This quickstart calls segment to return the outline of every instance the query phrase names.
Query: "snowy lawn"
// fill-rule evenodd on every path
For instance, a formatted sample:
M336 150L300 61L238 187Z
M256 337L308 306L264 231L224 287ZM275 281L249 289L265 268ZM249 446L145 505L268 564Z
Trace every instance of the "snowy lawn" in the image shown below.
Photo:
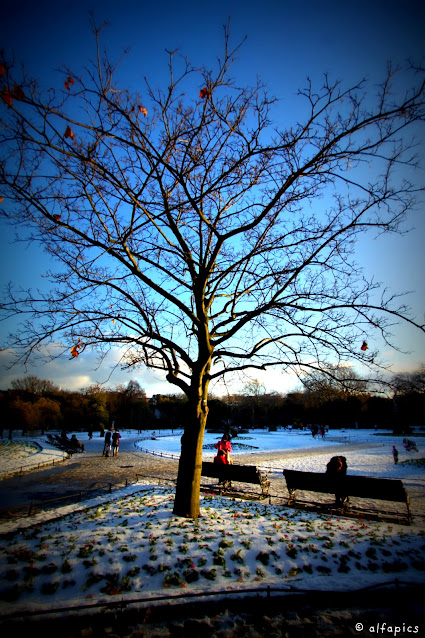
M62 451L48 444L44 439L41 438L34 441L26 439L0 440L0 478L4 478L15 473L22 471L29 471L47 465L62 461L67 455Z
M13 523L3 523L3 531L11 530L8 537L0 540L0 575L3 612L46 607L80 604L119 597L136 598L182 593L182 589L192 593L214 590L233 590L265 586L304 589L353 589L398 578L418 583L423 582L425 570L425 531L415 527L332 517L304 512L276 505L206 496L202 497L202 517L197 520L177 518L172 514L173 494L169 488L133 486L126 492L83 509L72 506L62 509L62 518L41 522L43 515L38 515L38 522L13 533Z
M0 605L3 612L71 606L123 598L127 600L207 591L236 590L259 587L335 590L348 590L398 579L414 583L423 583L425 574L425 531L421 521L409 526L343 518L296 510L279 505L202 495L202 517L196 521L174 517L172 510L174 494L170 488L138 484L82 504L71 505L49 513L40 513L33 517L0 524ZM378 442L357 451L341 445L341 452L347 457L349 473L401 478L408 484L424 485L424 468L410 461L423 457L424 439L417 438L419 453L405 453L398 438L401 464L394 466L391 455L392 438L376 437ZM291 456L274 462L276 469L283 467L324 471L328 454L303 455L303 449L317 444L318 452L335 441L314 441L304 434L255 432L245 437L245 444L253 441L262 453L271 440L276 450L291 452ZM143 441L142 447L159 442L161 451L170 452L179 436ZM358 431L358 443L367 442L373 434ZM205 439L208 446L218 439L217 434ZM103 445L101 437L90 442L97 448ZM132 448L137 437L123 437ZM206 447L206 458L214 453ZM294 449L299 449L299 456L293 456Z
M233 454L242 454L254 452L267 452L283 450L294 450L312 446L320 449L335 445L336 440L339 444L348 439L367 443L375 433L369 430L348 431L342 430L333 430L323 440L320 436L313 438L310 432L297 430L280 430L275 432L259 429L253 429L232 439ZM137 447L159 453L179 455L180 451L182 431L173 434L159 431L154 435L139 443ZM204 436L203 449L207 456L215 455L214 443L220 438L220 434L207 432Z
M35 442L24 440L3 440L0 441L0 459L2 465L8 462L13 462L20 461L29 457L39 452L40 448Z

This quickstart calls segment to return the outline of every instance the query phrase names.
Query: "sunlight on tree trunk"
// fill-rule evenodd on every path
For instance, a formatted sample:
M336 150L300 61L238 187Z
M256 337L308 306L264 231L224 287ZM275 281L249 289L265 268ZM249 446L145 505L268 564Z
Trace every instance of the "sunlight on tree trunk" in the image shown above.
M177 480L176 493L173 512L177 515L197 518L200 513L200 485L202 465L202 456L203 440L207 418L208 409L206 405L206 399L204 399L197 404L195 414L191 415L189 419L189 423L185 425L184 433L182 437L181 452Z

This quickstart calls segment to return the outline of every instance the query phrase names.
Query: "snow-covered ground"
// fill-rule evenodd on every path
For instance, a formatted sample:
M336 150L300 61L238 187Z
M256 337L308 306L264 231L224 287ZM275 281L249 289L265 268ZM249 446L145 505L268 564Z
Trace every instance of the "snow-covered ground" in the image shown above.
M211 590L231 590L265 586L307 589L353 589L398 578L420 583L425 569L424 531L413 527L345 519L307 513L278 506L206 496L202 500L203 517L195 521L176 517L172 515L173 495L168 488L134 486L119 496L100 500L84 508L63 508L60 519L33 524L7 541L1 541L0 568L4 612L20 608L35 609L108 600L112 596L138 598L182 593L182 589L193 593Z
M41 609L95 603L116 598L148 600L152 597L209 591L240 590L258 587L335 590L348 590L398 579L414 583L423 583L425 568L425 531L422 521L416 521L410 526L344 518L296 510L279 505L201 495L202 517L196 521L173 516L173 491L169 488L140 484L136 484L110 495L20 520L0 524L0 603L3 613L27 609ZM351 431L358 443L368 443L370 447L356 451L345 444L340 448L347 458L350 472L424 481L424 470L404 463L394 466L391 454L392 437L373 437L373 432ZM273 462L280 466L323 471L327 455L302 456L303 448L335 446L337 433L324 442L302 433L268 433L254 431L239 440L246 445L254 445L262 452L274 450L291 451L290 458ZM179 435L144 439L142 447L165 453L178 453ZM400 461L424 456L422 438L408 437L418 442L419 453L405 453L399 440ZM207 447L217 441L217 435L206 435L206 458L214 452ZM133 446L139 438L124 433L123 443ZM102 446L102 439L94 437L91 445ZM300 457L292 456L298 448Z
M390 431L377 433L373 430L332 430L323 440L319 437L313 438L308 431L286 431L270 432L262 430L252 430L247 434L242 434L232 440L233 451L232 455L236 464L239 454L252 454L252 464L264 469L281 473L282 468L315 472L324 472L330 456L322 453L329 447L341 446L340 451L347 459L348 474L392 478L423 482L425 478L425 471L423 467L417 467L409 462L425 457L425 438L408 435L409 440L417 442L418 452L406 452L399 437L392 436ZM165 436L158 436L135 443L138 448L167 456L179 457L181 433ZM217 434L206 433L204 440L204 460L212 460L215 455L214 443L220 438ZM282 452L282 458L260 463L256 463L256 455L268 452ZM391 450L394 443L399 451L399 463L395 466ZM302 452L308 448L308 455Z
M350 474L355 474L422 481L425 477L423 468L418 468L405 462L425 457L425 438L412 436L407 437L418 444L418 452L406 452L403 447L401 438L392 436L390 432L381 430L377 436L373 430L331 430L324 440L319 437L313 438L309 432L300 430L271 432L263 430L252 430L247 434L240 435L233 440L233 455L235 463L239 454L252 454L252 464L256 464L256 454L272 453L282 452L282 460L276 459L259 465L270 471L281 472L281 468L323 472L329 457L323 453L330 447L341 446L341 451L347 458L348 470ZM62 460L67 454L50 445L45 436L32 439L28 437L14 437L13 442L6 439L0 440L0 477L15 472L26 471ZM179 458L182 430L164 430L140 434L127 430L122 431L121 449L134 448L169 457ZM204 460L212 460L215 455L214 443L220 438L217 434L206 433L204 439ZM103 444L103 439L95 434L90 444L96 446L96 455ZM395 467L391 451L394 443L399 451L399 464ZM88 434L75 431L79 440L87 445ZM358 450L357 445L365 446ZM307 448L308 454L302 452Z
M11 440L7 439L0 440L0 479L17 472L26 471L41 468L63 460L68 457L64 452L52 446L46 440L44 436L36 439L30 439L27 437L15 437Z

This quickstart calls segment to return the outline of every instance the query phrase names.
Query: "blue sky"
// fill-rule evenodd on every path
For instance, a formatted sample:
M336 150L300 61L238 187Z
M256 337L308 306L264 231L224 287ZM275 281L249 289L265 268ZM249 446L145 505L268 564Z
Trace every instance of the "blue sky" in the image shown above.
M28 69L47 84L54 70L63 64L78 68L94 55L94 43L90 33L88 11L92 7L97 22L107 21L109 25L105 33L105 44L117 57L123 48L131 49L121 71L126 83L142 92L146 75L153 85L161 85L166 73L167 57L165 50L179 49L196 65L211 65L221 53L223 38L222 26L231 16L231 31L234 44L247 36L233 74L241 84L253 83L258 75L280 101L276 113L278 118L295 119L297 115L294 99L297 89L303 86L307 75L317 82L325 71L349 84L367 75L373 83L383 77L388 59L401 64L409 58L425 58L424 30L425 6L423 2L361 1L356 3L326 2L265 1L171 2L120 1L59 3L48 1L28 2L6 0L3 4L0 38L1 47L12 48L18 61L22 60ZM379 241L365 240L358 248L358 261L395 292L414 291L407 299L419 319L423 319L425 309L424 264L425 208L420 206L410 222L416 231L402 237L389 237ZM37 248L11 244L12 232L2 224L0 228L1 285L10 280L25 287L42 285L42 274L50 265ZM32 374L53 379L63 387L78 388L90 382L107 380L110 371L107 365L97 372L92 369L94 361L87 357L83 360L57 362L29 370ZM410 356L388 351L384 356L398 369L408 369L425 361L425 338L405 325L397 330L396 339L401 349L413 351ZM173 391L171 387L147 371L130 375L117 371L110 379L111 384L126 382L135 375L148 393ZM293 377L274 374L263 378L269 389L284 391L294 383ZM22 375L23 369L0 369L0 389L6 388L12 379ZM425 172L418 177L425 185ZM7 352L2 354L0 361L5 361ZM6 331L0 325L0 337Z

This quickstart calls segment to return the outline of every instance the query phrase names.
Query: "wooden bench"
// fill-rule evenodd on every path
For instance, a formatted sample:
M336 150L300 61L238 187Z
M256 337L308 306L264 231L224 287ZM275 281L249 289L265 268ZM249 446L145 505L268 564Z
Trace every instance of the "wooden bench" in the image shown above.
M342 481L338 482L337 490L342 497L341 511L346 512L350 497L401 503L406 504L408 522L411 523L410 499L401 480L360 476L346 476ZM322 493L335 495L337 485L324 473L298 471L292 470L283 470L289 495L288 504L295 502L295 495L297 490Z
M267 478L267 474L259 470L256 466L240 465L232 465L210 462L203 462L201 475L205 477L218 479L220 481L218 488L220 492L228 491L232 481L242 483L247 483L261 486L262 497L268 496L270 482Z

